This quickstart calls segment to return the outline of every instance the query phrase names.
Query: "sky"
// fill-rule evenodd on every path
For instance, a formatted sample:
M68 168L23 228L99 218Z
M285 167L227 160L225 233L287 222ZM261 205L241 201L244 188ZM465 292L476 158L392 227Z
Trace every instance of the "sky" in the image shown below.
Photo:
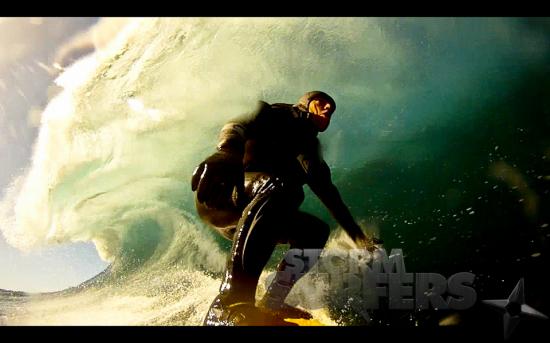
M47 103L59 90L53 82L60 68L92 49L83 42L90 27L98 22L98 18L23 18L0 18L0 195L3 195L13 179L29 166L33 147L38 131L41 111ZM61 290L78 284L103 270L108 265L99 258L92 243L79 243L58 246L31 252L23 252L11 247L0 232L0 289L18 290L30 292L44 292Z

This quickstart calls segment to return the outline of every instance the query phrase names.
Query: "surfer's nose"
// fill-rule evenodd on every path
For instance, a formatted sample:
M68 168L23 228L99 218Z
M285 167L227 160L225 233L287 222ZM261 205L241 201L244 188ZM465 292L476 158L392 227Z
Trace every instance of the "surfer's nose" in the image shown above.
M331 114L332 110L332 107L330 103L326 103L321 112L321 114L326 115L327 115Z

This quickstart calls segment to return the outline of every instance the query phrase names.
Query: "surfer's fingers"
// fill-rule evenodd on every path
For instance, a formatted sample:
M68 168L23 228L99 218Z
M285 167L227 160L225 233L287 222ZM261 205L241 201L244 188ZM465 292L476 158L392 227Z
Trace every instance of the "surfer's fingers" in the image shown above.
M222 193L223 186L223 182L222 182L218 179L216 179L213 183L209 191L209 196L206 202L209 207L218 208L220 208L223 204L223 191Z
M205 175L204 177L201 177L197 188L197 198L199 202L209 204L211 197L211 195L214 189L216 182L216 178L214 177Z
M234 185L233 181L228 183L222 182L220 189L220 199L221 197L222 201L227 202L231 201L233 193Z
M382 244L385 242L381 239L374 236L372 238L373 242L375 245Z
M219 208L226 207L223 205L227 205L229 198L225 197L225 193L224 191L226 183L225 184L224 178L217 177L213 177L208 180L208 187L205 191L206 195L205 200L207 206L213 208Z
M191 183L191 188L193 192L196 191L203 173L204 171L205 165L206 164L202 163L200 165L196 167L193 173Z
M228 207L233 205L232 198L232 192L227 190L225 187L223 190L218 193L217 200L217 204L216 204L218 208L224 208L222 209L228 208Z
M236 174L234 175L233 179L233 183L230 188L230 189L231 194L236 186L237 194L241 194L244 193L244 173L242 170L238 170Z

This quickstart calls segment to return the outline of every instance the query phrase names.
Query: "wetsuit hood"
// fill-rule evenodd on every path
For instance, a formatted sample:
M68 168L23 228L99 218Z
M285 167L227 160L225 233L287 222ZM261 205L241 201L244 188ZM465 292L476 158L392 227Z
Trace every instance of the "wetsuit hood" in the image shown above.
M326 93L321 91L311 91L306 93L301 97L296 105L301 111L309 112L309 105L312 100L317 98L321 98L327 100L330 104L333 110L332 112L333 114L336 109L336 105L334 99Z

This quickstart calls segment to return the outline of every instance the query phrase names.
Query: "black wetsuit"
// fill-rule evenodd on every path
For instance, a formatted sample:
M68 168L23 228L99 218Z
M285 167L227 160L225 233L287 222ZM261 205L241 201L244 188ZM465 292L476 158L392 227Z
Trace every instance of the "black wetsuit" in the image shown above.
M206 207L203 203L197 201L197 209L202 218L217 228L226 237L233 240L231 255L228 260L227 269L219 293L211 308L223 308L224 305L245 302L253 304L258 280L277 243L289 243L291 248L323 249L330 232L328 225L314 216L298 210L304 199L303 185L307 184L327 207L338 222L344 227L357 226L332 182L329 168L322 158L317 137L318 132L307 113L290 104L268 104L262 101L257 110L248 115L232 121L222 128L218 150L242 157L245 176L244 191L234 195L232 202L234 206L223 211ZM281 262L279 269L285 266ZM214 316L210 310L209 316Z

